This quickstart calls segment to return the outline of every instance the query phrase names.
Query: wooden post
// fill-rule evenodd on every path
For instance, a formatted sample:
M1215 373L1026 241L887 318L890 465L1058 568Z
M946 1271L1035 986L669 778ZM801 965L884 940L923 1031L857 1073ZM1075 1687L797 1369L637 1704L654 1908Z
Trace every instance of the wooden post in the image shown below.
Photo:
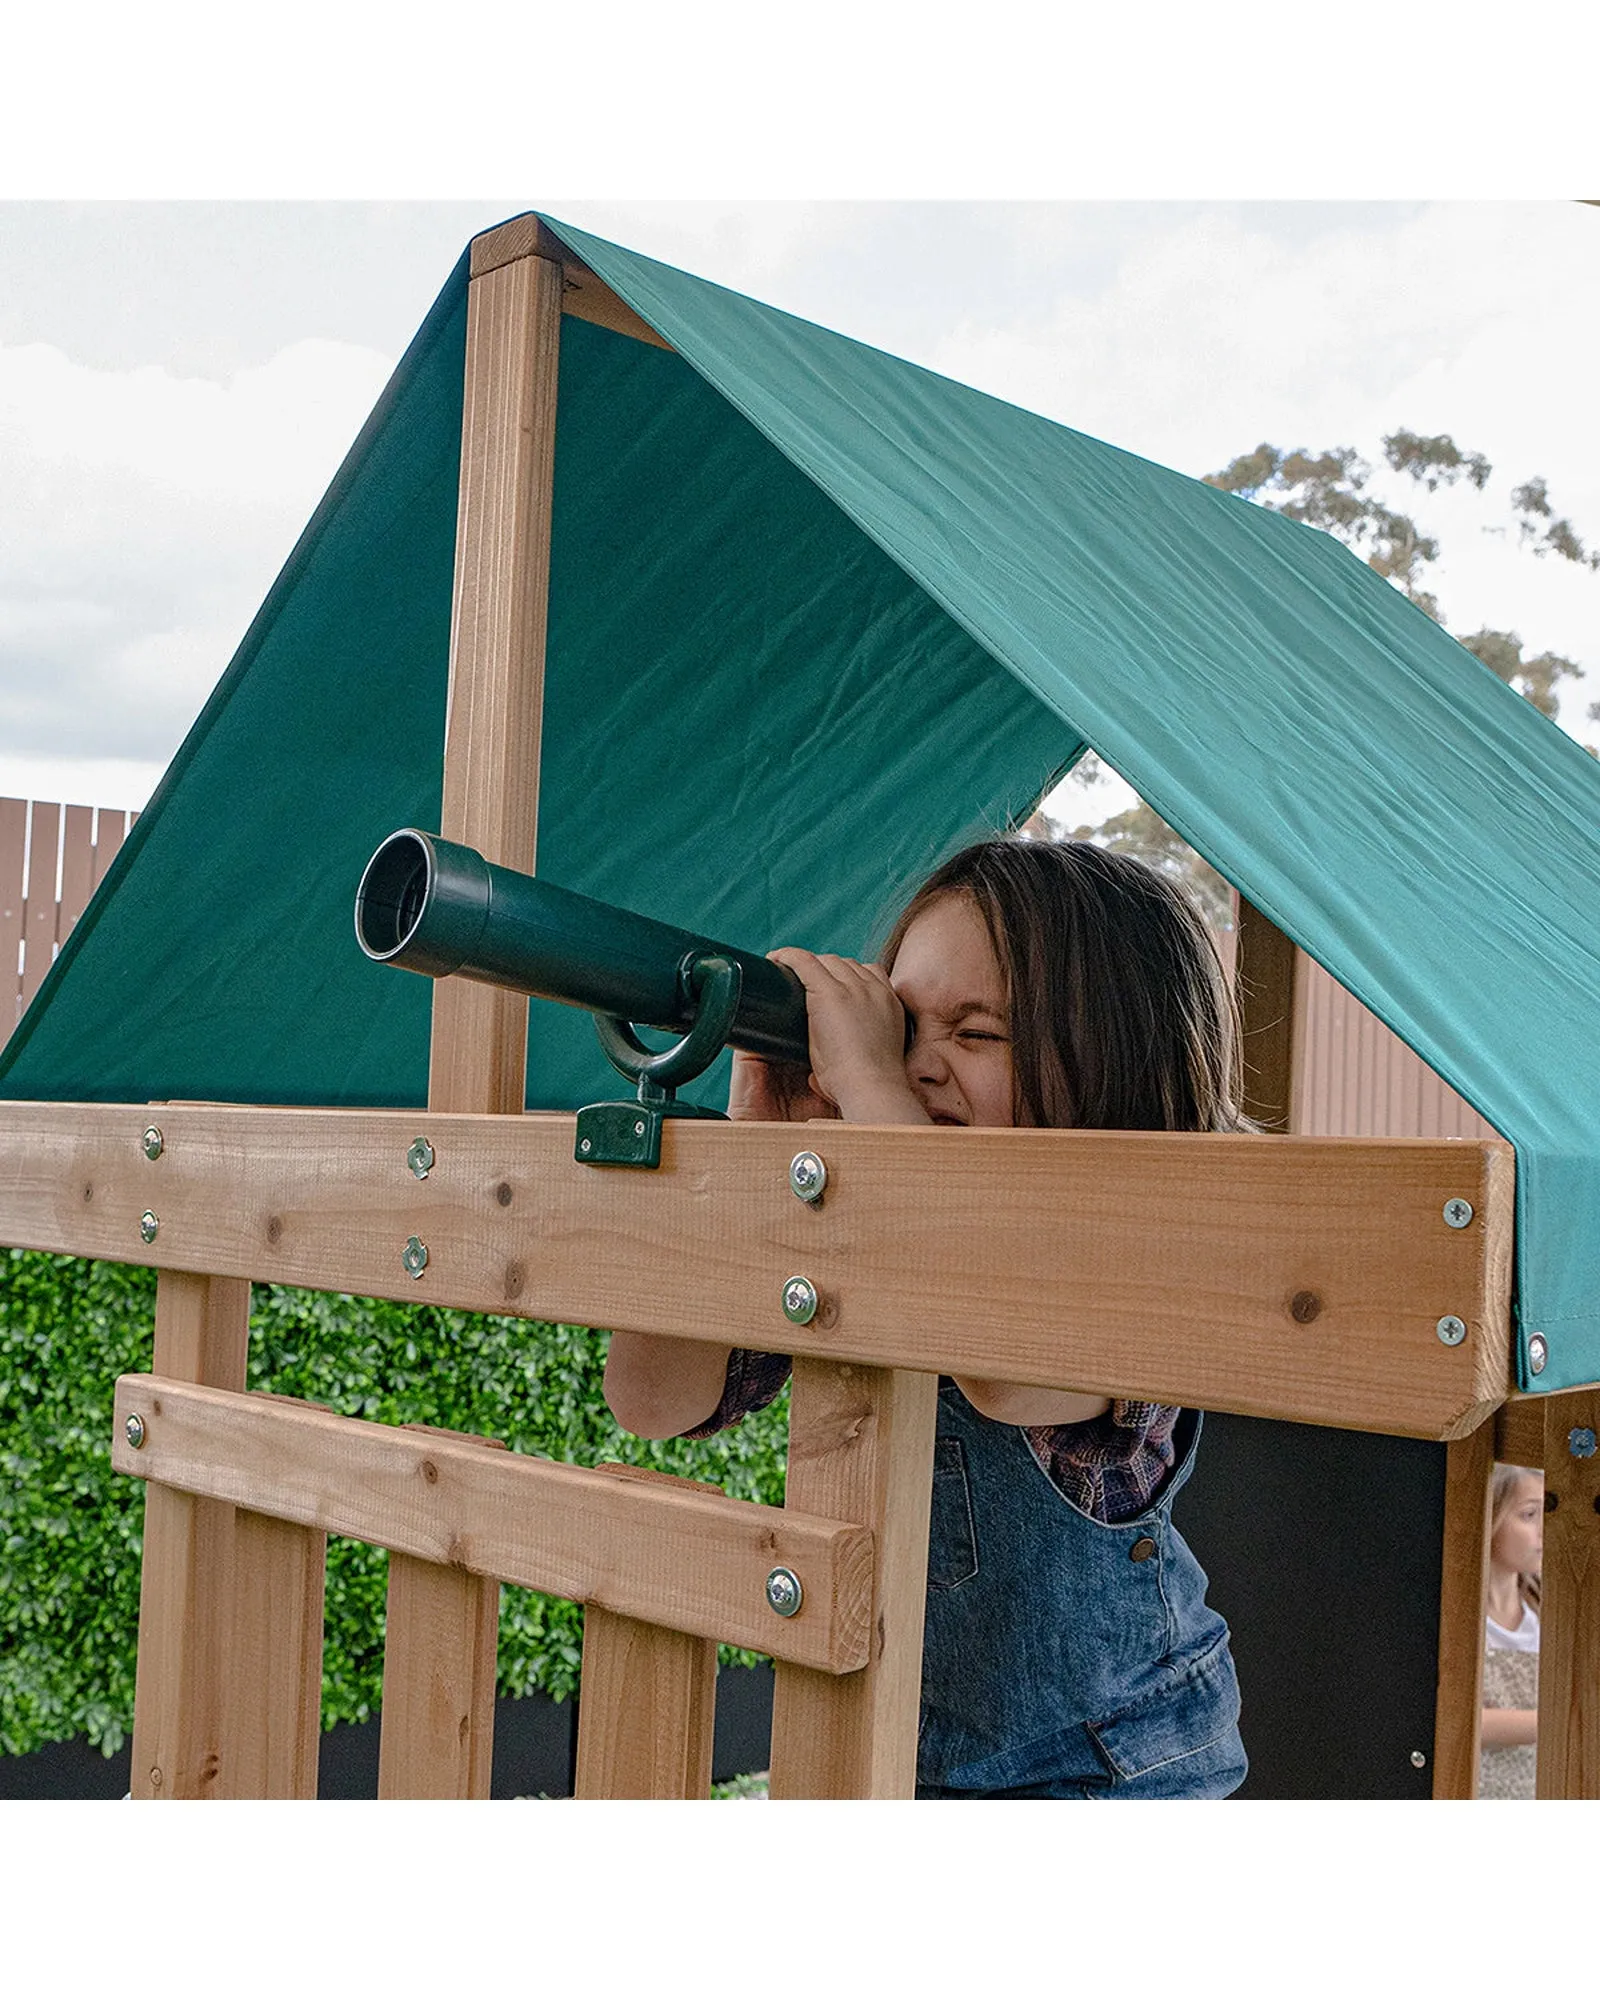
M1268 1131L1292 1131L1298 950L1294 943L1268 918L1241 896L1238 900L1235 986L1242 1021L1243 1111Z
M547 613L562 276L559 263L526 254L473 275L469 287L466 369L441 833L480 850L491 862L531 873L535 861L544 649ZM488 1797L490 1787L499 1590L480 1578L456 1578L398 1557L390 1571L391 1644L400 1635L393 1693L413 1740L407 1749L386 1718L379 1786L385 1796ZM527 998L464 980L440 980L433 991L429 1110L520 1115L526 1107ZM385 1711L390 1704L390 1669L386 1664Z
M1600 1457L1594 1445L1600 1430L1600 1389L1592 1387L1544 1398L1545 1517L1540 1622L1537 1795L1542 1798L1600 1799Z
M1478 1791L1489 1528L1496 1425L1488 1419L1466 1436L1446 1445L1446 1478L1438 1649L1438 1684L1434 1746L1433 1796L1437 1799L1473 1799Z
M871 1656L860 1672L836 1678L781 1662L776 1669L770 1791L773 1798L911 1797L914 1793L937 1379L933 1374L874 1369L797 1358L794 1369L786 1505L857 1521L870 1528L875 1538Z
M234 1641L232 1591L235 1510L230 1504L151 1485L146 1491L131 1787L134 1797L229 1797L232 1775L224 1767L226 1677ZM231 1389L244 1388L248 1340L249 1286L244 1280L165 1272L158 1277L154 1347L154 1371L186 1381Z

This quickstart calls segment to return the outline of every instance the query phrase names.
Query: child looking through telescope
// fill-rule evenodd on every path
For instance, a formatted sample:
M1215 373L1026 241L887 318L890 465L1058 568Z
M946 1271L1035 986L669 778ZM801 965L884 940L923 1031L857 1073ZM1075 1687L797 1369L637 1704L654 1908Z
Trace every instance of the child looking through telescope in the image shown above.
M1191 1471L1200 1415L1156 1404L965 1376L940 1381L926 1607L918 1797L1222 1797L1238 1788L1246 1769L1227 1626L1205 1600L1205 1575L1170 1519L1173 1496ZM1088 845L1003 838L972 845L939 868L908 902L876 965L787 947L771 954L806 986L810 1068L735 1053L729 1115L741 1119L1195 1131L1248 1130L1236 1102L1237 1043L1229 991L1204 924L1179 889L1142 864ZM709 1436L772 1400L788 1376L789 1358L618 1330L606 1366L606 1398L621 1425L642 1436Z

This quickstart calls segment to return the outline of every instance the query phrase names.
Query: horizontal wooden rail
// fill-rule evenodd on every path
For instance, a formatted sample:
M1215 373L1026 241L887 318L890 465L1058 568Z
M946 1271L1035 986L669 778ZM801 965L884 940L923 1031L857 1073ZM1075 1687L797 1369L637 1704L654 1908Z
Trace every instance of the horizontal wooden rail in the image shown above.
M118 1471L436 1563L538 1590L682 1632L739 1645L829 1673L852 1673L867 1661L874 1539L865 1527L732 1499L689 1482L643 1481L500 1451L444 1434L368 1423L276 1397L212 1389L147 1375L127 1375L117 1381L111 1463ZM781 1618L766 1601L766 1580L777 1566L794 1572L804 1593L798 1613Z
M669 1122L661 1170L598 1169L575 1163L573 1118L272 1109L252 1107L0 1104L0 1242L183 1270L811 1354L821 1358L1088 1389L1250 1414L1432 1438L1462 1435L1506 1398L1514 1156L1503 1142ZM803 1145L820 1152L830 1176L818 1207L790 1191L789 1162ZM822 1301L810 1325L792 1326L781 1308L786 1279L808 1277ZM406 1156L418 1136L433 1150L426 1180L415 1179ZM1443 1206L1470 1203L1468 1226L1449 1227ZM152 1124L161 1132L159 1157L148 1159L140 1135ZM1437 1328L1453 1317L1466 1336L1447 1346Z

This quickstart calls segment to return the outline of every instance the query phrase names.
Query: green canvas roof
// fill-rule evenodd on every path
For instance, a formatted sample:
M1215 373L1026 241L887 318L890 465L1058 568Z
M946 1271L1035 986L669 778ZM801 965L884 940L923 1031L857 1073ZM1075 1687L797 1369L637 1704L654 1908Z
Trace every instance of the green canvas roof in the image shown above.
M1548 1389L1600 1378L1599 767L1580 748L1332 539L1081 434L552 220L551 226L675 352L568 317L563 323L538 866L561 884L760 949L780 941L861 950L911 881L965 836L1007 823L1090 744L1219 870L1399 1034L1517 1147L1520 1362L1525 1385ZM352 890L370 850L397 825L438 826L467 285L462 259L147 810L0 1060L0 1096L115 1101L178 1097L317 1104L414 1104L425 1098L429 984L364 960L351 929ZM535 1002L530 1037L529 1104L566 1108L614 1088L582 1015ZM1550 1365L1535 1382L1525 1358L1534 1330L1549 1341Z

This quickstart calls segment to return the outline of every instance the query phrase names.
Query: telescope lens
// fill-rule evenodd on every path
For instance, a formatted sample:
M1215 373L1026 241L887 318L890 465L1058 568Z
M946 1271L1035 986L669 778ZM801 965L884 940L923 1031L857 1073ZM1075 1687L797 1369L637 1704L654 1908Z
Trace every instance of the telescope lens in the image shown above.
M374 854L363 876L356 900L356 927L359 943L370 958L382 961L393 957L407 945L423 913L429 886L429 855L423 841L408 831L391 836Z

